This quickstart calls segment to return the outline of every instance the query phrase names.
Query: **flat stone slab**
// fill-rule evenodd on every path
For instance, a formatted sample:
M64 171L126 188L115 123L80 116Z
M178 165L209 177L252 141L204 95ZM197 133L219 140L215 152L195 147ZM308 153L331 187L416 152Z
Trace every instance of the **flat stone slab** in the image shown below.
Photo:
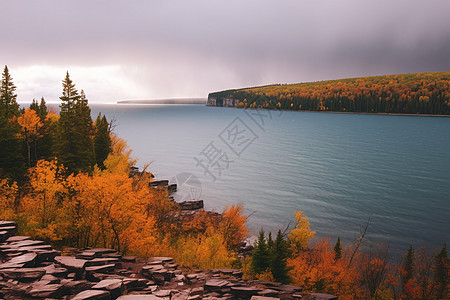
M333 295L321 293L311 293L310 295L312 296L314 300L337 300L338 298L338 297Z
M215 291L220 290L224 287L226 287L229 283L228 281L217 279L211 279L207 280L204 286L205 289L211 291Z
M68 269L64 268L58 268L53 264L50 265L44 268L46 272L46 274L55 276L56 277L66 277L66 276L68 273L69 272Z
M45 269L41 267L42 268L30 268L10 269L6 269L0 270L0 275L7 279L12 279L17 280L23 282L28 282L37 280L41 278L45 273Z
M108 291L96 290L85 290L87 291L83 291L74 296L71 300L110 300L111 298L110 294Z
M93 266L87 267L85 268L86 272L91 272L104 273L108 273L113 272L115 268L115 264L106 264L108 265Z
M63 286L60 284L46 284L48 285L44 285L36 286L29 291L28 293L31 297L38 298L60 298Z
M56 258L55 256L55 261L60 264L64 267L70 269L75 269L79 270L84 268L87 261L87 260L78 259L74 257L68 256L57 256Z
M117 253L117 251L113 249L105 248L89 248L84 251L91 252L93 252L97 254L98 255L108 254Z
M132 263L136 262L136 257L134 256L123 256L122 259L122 261L126 262L130 262Z
M24 247L42 245L46 243L44 241L36 240L20 240L22 241L18 241L13 243L8 244L9 248L19 248Z
M28 253L15 257L0 265L0 269L12 268L13 267L18 265L22 265L22 267L32 267L36 264L35 263L37 257L37 253Z
M14 221L0 221L0 228L13 226L17 227L17 223Z
M153 257L149 259L147 263L150 264L150 262L155 261L162 261L164 263L168 263L173 262L173 258L171 257Z
M123 284L123 280L121 279L106 279L99 282L91 288L94 289L103 289L108 290L121 289Z
M32 238L28 236L11 236L13 237L9 237L6 241L8 243L18 242L26 240L30 240Z
M115 264L120 262L121 261L117 258L95 258L91 260L88 260L85 265L86 267L95 266L99 266L109 264Z
M123 295L116 299L119 300L160 300L162 299L154 295Z
M247 286L234 286L232 287L231 288L231 293L236 295L239 297L250 297L257 294L263 290L257 287Z
M280 300L280 298L274 297L257 296L256 296L252 296L251 299L252 300Z

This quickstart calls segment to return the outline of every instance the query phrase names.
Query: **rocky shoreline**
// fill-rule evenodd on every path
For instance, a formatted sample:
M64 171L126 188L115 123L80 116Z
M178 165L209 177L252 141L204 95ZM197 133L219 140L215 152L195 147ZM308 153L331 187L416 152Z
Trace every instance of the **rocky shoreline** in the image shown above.
M147 259L125 256L112 249L97 248L56 250L43 241L33 240L27 236L16 236L17 224L12 221L0 221L0 299L72 299L76 300L89 299L151 300L241 299L266 300L275 299L338 299L334 296L323 294L302 294L302 287L286 285L275 283L242 279L243 271L232 269L198 270L192 273L183 271L170 257L154 257Z

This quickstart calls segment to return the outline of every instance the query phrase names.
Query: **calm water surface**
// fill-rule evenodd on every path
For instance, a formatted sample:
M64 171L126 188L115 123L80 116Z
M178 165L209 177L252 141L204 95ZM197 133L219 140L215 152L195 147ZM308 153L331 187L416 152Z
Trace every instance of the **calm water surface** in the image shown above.
M320 113L310 112L260 112L226 108L208 107L201 105L91 105L93 118L100 112L115 120L115 133L127 141L140 166L151 162L150 168L157 178L168 179L178 175L178 179L185 178L186 173L194 175L199 182L191 181L182 186L179 197L198 195L205 200L206 209L221 211L228 204L243 204L249 217L249 226L256 233L262 226L267 231L275 231L288 225L293 218L294 211L302 210L309 220L318 237L330 237L333 241L338 237L349 243L359 235L360 228L371 218L366 244L389 243L393 254L405 252L410 244L437 248L450 241L450 118ZM195 157L206 165L206 158L215 158L209 174L196 162ZM222 167L220 175L216 166Z

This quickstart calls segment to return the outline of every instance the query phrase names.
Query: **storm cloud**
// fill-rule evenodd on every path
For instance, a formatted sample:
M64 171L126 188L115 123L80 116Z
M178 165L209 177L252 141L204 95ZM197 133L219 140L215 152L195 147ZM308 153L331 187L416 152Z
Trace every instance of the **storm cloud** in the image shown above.
M30 1L3 1L0 13L0 64L8 65L18 88L19 101L26 102L43 96L50 101L57 101L65 71L69 71L78 88L83 88L91 102L112 102L125 99L147 99L181 97L206 97L209 92L226 89L275 83L290 83L362 76L414 72L450 71L450 0L419 1L415 0L381 1L342 0L252 1L197 1L110 1Z

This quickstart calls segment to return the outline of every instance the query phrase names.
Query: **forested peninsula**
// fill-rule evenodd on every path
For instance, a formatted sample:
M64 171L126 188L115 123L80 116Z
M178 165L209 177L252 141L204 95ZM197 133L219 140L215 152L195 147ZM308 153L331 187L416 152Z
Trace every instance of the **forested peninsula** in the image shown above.
M417 73L354 78L293 84L280 84L249 88L226 90L209 94L207 105L212 106L263 109L273 109L292 110L368 113L415 114L450 115L450 72L436 72L434 73Z

